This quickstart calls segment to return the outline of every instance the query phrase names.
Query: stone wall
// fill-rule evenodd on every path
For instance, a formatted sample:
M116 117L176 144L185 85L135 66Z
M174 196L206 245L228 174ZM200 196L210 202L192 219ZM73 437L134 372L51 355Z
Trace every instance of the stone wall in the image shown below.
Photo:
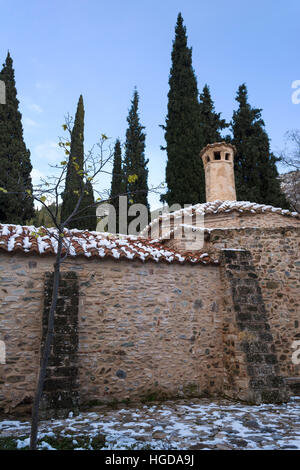
M0 364L0 407L7 410L19 404L31 401L34 393L40 353L43 301L44 278L43 273L45 266L41 266L39 257L26 257L22 255L10 256L6 254L0 254L0 340L5 341L6 351L6 364ZM48 260L47 265L51 270L51 260Z
M77 258L66 260L63 270L77 272L79 288L79 312L78 325L79 347L79 374L81 402L122 400L127 399L133 400L151 396L156 397L213 394L221 393L223 385L223 364L220 352L222 345L222 318L223 314L219 270L218 266L186 265L133 261L134 262ZM0 339L6 342L6 365L0 364L0 386L1 406L12 407L32 399L36 382L40 358L40 348L42 337L42 319L45 273L52 270L53 257L1 253L0 260L2 277L0 281Z
M218 251L227 248L246 249L251 252L262 293L278 357L281 375L285 377L295 377L300 376L300 365L293 364L292 359L293 350L292 343L300 339L300 228L294 227L284 227L282 228L267 228L261 229L253 228L233 230L213 230L210 235L210 239L206 245L206 249L218 255Z
M288 399L288 391L283 379L280 375L280 370L277 353L258 279L250 251L243 250L229 250L222 251L221 260L221 278L224 284L224 293L223 352L225 372L224 379L224 394L229 397L254 403L280 403Z
M80 398L82 403L99 401L130 400L153 397L204 395L230 394L230 388L237 390L230 374L234 369L228 368L226 349L232 347L226 326L231 315L235 312L235 304L244 298L236 299L234 290L230 291L223 267L208 265L174 264L106 259L102 260L78 257L66 259L62 271L76 273L78 282L78 324L72 326L78 330L78 373ZM299 314L300 302L300 229L295 227L277 228L221 229L211 230L204 249L219 258L223 249L249 249L257 278L252 288L262 290L260 313L265 315L272 339L268 347L275 351L279 367L267 376L300 377L300 366L292 363L292 343L300 338ZM46 273L53 269L53 256L38 256L21 253L2 253L0 255L0 340L6 343L6 364L0 364L0 407L9 409L32 400L37 379L43 330L42 314L44 306ZM243 372L238 383L239 391L253 385L260 374L259 367L253 375L242 357L247 353L241 348L233 351ZM231 323L237 335L239 326L237 317L232 316ZM237 272L236 282L243 288L243 277ZM262 354L272 356L273 352L268 350ZM238 393L239 398L248 396Z
M207 238L207 232L194 231L195 228L203 228L211 230L222 229L228 230L244 228L268 228L272 227L276 231L283 227L291 227L300 228L300 219L275 213L265 212L267 213L250 213L234 211L231 212L205 215L204 219L197 215L197 219L191 217L186 220L178 218L174 224L174 220L164 220L160 228L158 223L153 230L154 237L158 237L164 234L168 236L171 229L177 228L170 238L166 238L163 242L165 246L180 251L195 251L205 249L203 241ZM191 229L186 224L184 229L180 229L177 225L181 223L191 224ZM238 245L235 242L234 246Z
M66 417L70 410L77 412L79 408L78 351L78 314L79 294L78 281L76 272L69 271L61 274L60 278L56 311L54 319L53 336L52 342L40 407L40 417ZM41 356L42 356L47 335L49 314L52 301L53 277L53 273L46 272L45 275L44 298L44 306L42 322L42 331Z
M300 219L294 217L281 215L281 214L269 212L261 213L251 213L235 211L227 213L210 214L205 216L204 224L205 228L215 229L216 228L241 228L250 227L267 228L274 227L272 228L288 227L292 226L300 228Z
M222 340L222 313L220 293L219 267L205 266L127 263L96 263L88 263L88 270L84 270L79 274L85 287L80 306L80 350L82 355L80 372L81 394L83 400L122 398L136 398L149 395L162 396L171 396L195 393L219 393L222 388L223 369L222 358L219 354Z

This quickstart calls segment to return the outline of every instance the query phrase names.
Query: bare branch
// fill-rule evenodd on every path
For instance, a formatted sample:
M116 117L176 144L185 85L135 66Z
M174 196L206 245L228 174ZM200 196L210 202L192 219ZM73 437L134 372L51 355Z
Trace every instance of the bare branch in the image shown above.
M280 153L280 157L281 163L290 171L280 176L282 190L283 190L291 206L296 212L300 212L300 130L291 130L286 133L285 138L285 147Z

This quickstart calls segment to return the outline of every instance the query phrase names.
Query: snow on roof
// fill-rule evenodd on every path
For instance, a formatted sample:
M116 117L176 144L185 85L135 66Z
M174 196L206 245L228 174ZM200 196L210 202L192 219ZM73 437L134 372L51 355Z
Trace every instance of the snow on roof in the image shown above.
M183 215L190 216L197 214L205 216L236 211L247 214L270 213L276 213L284 216L288 216L300 219L300 214L296 212L292 212L284 209L262 204L252 203L248 201L227 201L215 200L217 201L203 203L189 206L170 213L166 212L154 220L141 231L140 236L147 237L150 229L152 229L160 222L166 221L170 217L181 220Z
M157 240L153 240L127 235L114 235L106 233L84 231L75 229L64 231L63 244L63 253L69 252L69 256L73 257L78 256L105 258L124 259L132 260L137 259L143 261L151 260L157 262L172 262L197 264L218 264L217 260L211 258L208 254L200 252L190 252L180 253L172 249L167 249L162 243ZM58 234L56 228L50 228L5 224L7 225L0 224L0 250L14 253L19 252L43 255L43 254L52 255L57 254Z

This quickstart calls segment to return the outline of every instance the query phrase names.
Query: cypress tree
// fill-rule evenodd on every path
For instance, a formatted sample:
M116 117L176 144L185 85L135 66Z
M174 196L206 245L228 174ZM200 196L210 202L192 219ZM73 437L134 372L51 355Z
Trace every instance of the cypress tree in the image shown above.
M96 226L96 218L95 207L90 208L89 205L94 204L94 199L92 185L89 183L85 184L83 173L84 169L84 107L82 94L78 102L77 110L71 136L71 142L70 153L67 167L65 187L62 197L61 221L64 222L72 213L76 206L79 197L83 192L83 196L79 207L79 211L86 207L87 209L74 217L68 224L69 228L85 229L90 230L95 230Z
M119 233L119 196L125 192L125 187L124 174L122 166L122 161L121 144L118 138L115 143L114 150L114 155L113 166L111 187L110 196L111 200L110 203L114 206L116 213L116 233Z
M248 102L247 89L245 83L239 87L236 100L239 104L238 110L233 112L232 129L233 136L232 143L237 147L237 153L235 157L235 172L237 195L238 200L247 200L258 203L269 204L276 206L287 207L287 203L281 190L276 165L277 160L271 152L269 138L265 130L265 125L261 115L262 109L252 108Z
M8 52L4 65L0 73L0 80L5 81L6 91L6 104L0 104L0 187L9 192L14 192L14 194L7 194L1 191L0 194L0 221L3 223L25 224L35 216L33 200L26 192L32 193L32 183L30 174L32 169L30 158L30 152L26 147L23 137L23 131L21 119L22 117L19 111L19 102L17 98L17 93L12 58Z
M135 89L131 103L131 107L127 118L128 126L126 133L124 168L124 172L126 180L126 190L130 205L131 204L142 204L147 207L149 213L148 194L148 171L147 166L148 162L145 158L145 133L142 131L146 128L140 124L138 109L139 101L139 96L137 90Z
M170 206L174 203L185 204L193 204L205 201L205 187L204 170L199 157L199 152L203 146L200 133L198 90L196 77L192 65L192 49L187 46L187 36L181 13L179 13L175 30L175 38L172 51L172 64L169 78L168 111L164 128L167 154L166 180L168 191L160 198Z
M208 85L205 85L201 94L200 95L200 101L199 105L200 113L200 126L201 140L203 147L210 144L223 140L221 136L220 131L229 126L224 119L221 119L221 113L215 113L214 103L211 97L210 91Z
M272 152L264 154L264 160L262 157L260 168L261 196L261 200L268 204L286 209L291 209L290 205L286 198L286 197L281 188L280 179L276 164L280 159L275 156Z
M91 181L86 181L85 186L83 198L81 203L80 208L85 208L84 212L80 212L78 222L74 221L74 225L77 225L77 228L84 229L91 231L96 230L97 221L96 212L95 201L94 197L93 188Z
M35 211L35 216L32 221L32 225L36 227L44 226L45 227L53 227L53 220L44 206L42 206L39 210L38 207ZM54 213L56 208L56 205L53 203L48 206L48 208ZM60 213L61 207L59 204L58 211L58 222L60 222Z

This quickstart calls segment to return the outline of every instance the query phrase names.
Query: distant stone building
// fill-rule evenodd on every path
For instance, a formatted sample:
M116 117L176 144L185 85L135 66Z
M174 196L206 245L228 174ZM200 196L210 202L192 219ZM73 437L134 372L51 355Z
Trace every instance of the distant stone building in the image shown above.
M234 148L222 142L206 147L201 153L205 168L208 202L184 208L171 214L164 214L143 230L141 237L115 236L95 232L65 231L70 254L62 268L60 295L55 323L55 334L43 397L44 415L62 414L85 403L191 396L225 396L254 403L286 401L291 390L296 393L300 375L300 366L294 359L295 345L300 338L300 217L298 213L250 202L236 201L233 168ZM51 294L53 261L56 248L55 229L46 230L36 239L32 234L33 228L0 224L0 339L5 345L5 363L0 363L0 407L10 411L32 401L36 383Z

